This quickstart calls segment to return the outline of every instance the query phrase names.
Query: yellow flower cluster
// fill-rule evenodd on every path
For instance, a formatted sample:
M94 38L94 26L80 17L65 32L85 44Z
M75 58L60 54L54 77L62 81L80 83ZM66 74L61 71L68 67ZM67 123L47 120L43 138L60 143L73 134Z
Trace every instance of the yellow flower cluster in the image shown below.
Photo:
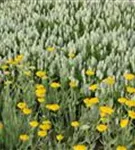
M56 89L60 87L61 86L60 83L56 82L53 82L49 85L53 88Z
M36 76L43 79L47 79L47 77L46 72L42 71L37 71L36 74Z
M32 113L32 109L28 108L27 104L24 102L19 102L17 105L17 107L21 110L23 114L28 115Z
M46 106L45 107L49 110L54 111L54 112L59 110L60 108L61 107L57 104L46 104Z
M22 55L18 55L13 59L6 60L8 61L6 63L11 65L15 65L21 63L24 57L24 55L20 54Z
M100 113L101 117L105 117L112 114L114 111L110 106L100 106L99 110L100 108Z
M45 101L46 89L42 84L38 84L36 85L36 89L35 93L37 97L38 102L42 103L43 102Z
M86 107L90 107L98 103L99 103L99 99L96 97L92 97L94 98L86 98L82 101L85 103Z

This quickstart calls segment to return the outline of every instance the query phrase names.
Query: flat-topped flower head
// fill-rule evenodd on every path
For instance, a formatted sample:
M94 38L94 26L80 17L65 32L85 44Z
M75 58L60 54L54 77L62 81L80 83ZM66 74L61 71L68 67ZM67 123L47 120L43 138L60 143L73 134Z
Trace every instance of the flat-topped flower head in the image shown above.
M79 127L80 123L77 121L72 121L71 124L72 127Z
M60 87L61 86L60 83L56 82L53 82L49 85L53 88L56 89Z
M35 121L30 121L29 124L31 127L37 127L39 123L38 122L38 121L33 120Z
M45 98L40 97L36 100L40 103L41 103L45 102Z
M103 117L106 116L106 115L110 115L115 111L109 106L100 106L99 110L100 108L100 111L101 116ZM105 115L103 116L102 115L103 113Z
M47 135L47 131L45 130L39 130L37 134L38 134L39 137L46 137Z
M126 150L128 149L124 146L121 145L117 146L116 150Z
M36 86L38 87L35 92L36 96L39 98L44 98L44 97L46 93L46 88L41 85Z
M25 109L22 109L23 114L28 115L32 113L32 109L27 108L23 108Z
M83 144L77 144L79 145L74 145L73 148L73 150L87 150L87 147Z
M130 73L126 73L123 75L125 79L130 81L131 80L135 79L135 75Z
M118 98L118 102L122 104L125 104L128 99L123 97L119 97L121 98Z
M17 105L17 106L19 109L23 109L27 107L27 104L24 102L19 102Z
M135 107L135 100L128 100L124 103L129 107Z
M127 89L127 92L131 94L135 93L135 88L133 87L127 86L126 91Z
M20 54L22 55L17 55L14 60L14 61L16 64L21 62L23 60L24 56L25 55Z
M28 141L29 140L29 136L26 134L21 134L19 137L20 140L23 141Z
M86 98L82 101L85 103L86 107L90 107L94 105L95 104L99 103L99 99L96 97L92 97L94 98Z
M122 119L121 118L120 123L121 128L125 128L128 124L129 123L129 119Z
M47 47L47 51L52 52L56 50L55 47L49 47L51 46Z
M46 131L51 129L52 127L52 125L50 121L48 120L44 121L43 120L42 124L40 124L39 128L43 130L47 130Z
M96 128L99 132L103 132L107 130L108 126L103 124L99 124L99 126L98 124Z
M98 84L93 84L89 86L89 90L94 91L98 88Z
M115 82L115 78L112 76L110 76L108 77L102 81L108 85L113 85Z
M96 72L90 69L89 69L87 70L86 70L85 74L88 76L93 76L95 73Z
M128 116L132 119L135 119L135 111L129 110L128 112Z
M45 107L49 110L54 111L54 112L59 110L60 108L61 107L57 104L46 104L46 106Z
M42 71L37 71L36 74L36 76L40 78L45 79L47 78L46 72Z
M63 140L64 138L65 137L61 134L60 134L56 135L57 142L58 140L59 142Z

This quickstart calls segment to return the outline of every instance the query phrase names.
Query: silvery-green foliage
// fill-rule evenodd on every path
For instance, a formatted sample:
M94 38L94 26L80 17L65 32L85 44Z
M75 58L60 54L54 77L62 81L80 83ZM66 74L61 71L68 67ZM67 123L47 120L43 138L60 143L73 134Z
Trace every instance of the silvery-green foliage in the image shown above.
M16 1L12 0L0 4L0 54L3 60L7 58L11 58L19 53L25 54L25 62L31 57L34 63L37 63L37 68L48 70L50 74L59 74L61 78L64 78L66 74L70 76L75 76L75 70L79 75L83 69L91 67L96 70L96 75L100 80L109 75L115 75L118 79L125 71L134 72L135 70L134 62L135 63L134 55L135 57L134 44L134 31L135 21L134 16L135 12L134 5L127 2L122 2L122 3L110 1L103 2L97 1L96 2L90 1L71 1L69 0L65 1L31 0L21 2L21 0ZM51 53L46 52L47 46L54 46L57 52ZM68 56L68 52L72 52L76 54L75 59L69 60ZM82 74L82 82L86 83L84 77Z

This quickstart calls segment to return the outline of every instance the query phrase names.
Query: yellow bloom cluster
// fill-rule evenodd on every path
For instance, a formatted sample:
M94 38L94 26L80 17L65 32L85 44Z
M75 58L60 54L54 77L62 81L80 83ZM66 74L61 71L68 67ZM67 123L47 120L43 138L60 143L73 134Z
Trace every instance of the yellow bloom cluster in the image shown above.
M47 79L47 77L46 72L42 71L37 71L36 74L36 76L43 79Z
M28 108L27 104L24 102L19 102L17 105L17 107L21 110L23 114L28 115L32 113L32 109Z
M75 127L79 127L80 123L77 121L72 121L71 124L71 126L77 128Z
M131 80L135 79L135 75L134 74L126 73L125 72L124 77L125 79L130 81Z
M85 72L87 76L92 76L96 73L95 72L89 69Z
M36 89L35 93L37 97L39 102L44 102L44 100L46 93L46 89L42 84L38 84L36 85Z
M108 115L111 115L114 111L111 107L107 106L100 106L99 110L100 108L100 113L101 117L104 117Z
M49 110L54 111L54 112L59 110L60 108L61 107L57 104L46 104L46 106L45 107Z
M115 82L115 78L111 76L108 77L102 81L108 85L113 85Z
M98 88L98 84L94 84L89 86L89 90L94 91Z
M75 145L73 146L73 150L87 150L87 147L86 146L82 144L77 144L79 145Z
M107 130L108 126L103 124L99 124L99 126L98 124L96 128L99 132L103 132Z
M60 83L56 82L53 82L49 85L53 88L56 89L60 87L61 86Z
M94 98L86 98L82 101L85 103L86 107L90 107L98 103L99 103L99 99L96 97L92 97Z
M19 138L20 138L21 141L25 141L29 140L29 136L26 134L21 134Z
M24 55L20 54L22 55L18 55L13 59L6 60L8 61L6 63L11 65L15 65L21 63L24 57Z

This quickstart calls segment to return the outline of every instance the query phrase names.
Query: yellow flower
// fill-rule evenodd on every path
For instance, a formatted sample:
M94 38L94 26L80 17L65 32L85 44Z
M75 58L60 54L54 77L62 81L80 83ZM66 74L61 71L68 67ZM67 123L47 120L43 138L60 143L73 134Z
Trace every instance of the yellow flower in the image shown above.
M42 131L44 130L40 130L38 131L38 135L39 137L43 137L47 136L47 131L46 130Z
M45 102L45 98L39 98L36 100L40 103L41 103Z
M124 103L128 100L126 98L122 97L118 99L118 102L122 104L126 104Z
M36 89L44 89L45 88L44 85L40 84L36 84Z
M129 107L135 107L135 100L128 100L124 103Z
M59 142L63 140L64 136L62 134L58 134L56 137L56 138Z
M37 127L39 123L36 121L30 121L29 123L31 127Z
M129 121L128 119L122 119L121 118L120 123L121 128L124 128L128 125Z
M126 150L128 149L124 146L119 146L115 149L118 150Z
M132 93L130 94L135 93L135 88L128 86L127 88L127 92Z
M92 76L96 73L95 72L89 69L85 72L87 74L85 75Z
M78 85L77 81L71 81L69 84L70 87L74 88L78 86Z
M53 82L49 85L53 88L59 88L61 86L60 83L54 82Z
M0 122L0 130L3 129L4 126L2 122Z
M59 110L60 108L61 107L57 104L47 104L45 107L49 110L54 111L54 112Z
M15 57L14 61L16 64L21 62L23 60L24 56L25 55L19 55Z
M79 145L74 145L73 148L73 150L86 150L88 148L86 146L82 144L77 144Z
M98 88L98 84L94 84L90 86L89 85L89 90L94 91Z
M135 77L135 75L129 73L125 73L124 76L125 79L131 81L129 80L133 80Z
M107 115L111 115L114 111L111 107L107 106L100 106L99 110L100 109L101 116L103 117Z
M108 125L100 124L95 128L100 132L103 132L107 130L108 127L106 126Z
M109 85L113 85L115 82L115 78L110 76L111 77L108 77L102 81Z
M68 56L71 60L72 59L75 57L75 53L71 52L68 54Z
M42 98L45 96L46 92L46 88L40 88L36 89L35 93L37 97Z
M90 107L95 104L99 103L99 99L96 97L92 97L94 98L86 98L82 101L85 103L86 107Z
M27 107L27 104L24 102L19 102L17 105L18 108L23 109Z
M71 124L72 127L79 127L80 123L77 121L72 121Z
M36 76L41 78L46 79L47 77L46 72L42 71L37 71L36 74Z
M42 121L42 124L51 124L51 121L49 120L44 120L46 121Z
M130 111L129 109L128 113L129 117L133 119L135 119L135 111Z
M50 121L43 121L41 125L39 127L40 129L45 130L50 130L52 127L52 125Z
M51 52L55 50L55 48L53 47L47 47L47 51Z
M28 115L32 113L32 109L26 108L25 108L21 111L26 115Z
M29 140L29 136L26 134L21 134L19 138L20 138L21 141L25 141Z

